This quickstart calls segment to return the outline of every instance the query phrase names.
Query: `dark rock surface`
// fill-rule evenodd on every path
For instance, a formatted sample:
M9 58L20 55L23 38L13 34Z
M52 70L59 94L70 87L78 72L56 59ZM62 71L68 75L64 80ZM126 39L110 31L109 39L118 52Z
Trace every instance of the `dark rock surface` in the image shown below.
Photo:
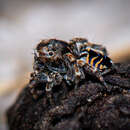
M118 68L117 72L106 74L104 78L108 85L108 91L102 89L103 87L99 81L94 79L91 76L80 84L76 91L73 87L68 89L67 93L65 93L65 89L63 85L55 87L53 91L53 96L54 104L50 104L47 98L46 94L42 95L38 100L34 100L31 93L30 93L28 85L25 88L20 94L15 103L8 109L7 113L8 123L10 130L68 130L130 130L130 65L116 64Z

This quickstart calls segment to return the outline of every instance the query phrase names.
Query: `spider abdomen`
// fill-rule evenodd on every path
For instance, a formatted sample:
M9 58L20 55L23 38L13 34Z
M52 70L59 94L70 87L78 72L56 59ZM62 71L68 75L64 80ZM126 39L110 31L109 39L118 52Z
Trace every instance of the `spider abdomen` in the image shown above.
M88 51L87 49L85 54L85 50L82 54L81 52L80 59L80 60L84 62L84 64L86 64L90 66L91 68L101 71L105 69L110 68L112 67L112 63L111 59L107 56L106 55L102 55L102 54L98 52L98 53L95 51L91 49L88 49Z

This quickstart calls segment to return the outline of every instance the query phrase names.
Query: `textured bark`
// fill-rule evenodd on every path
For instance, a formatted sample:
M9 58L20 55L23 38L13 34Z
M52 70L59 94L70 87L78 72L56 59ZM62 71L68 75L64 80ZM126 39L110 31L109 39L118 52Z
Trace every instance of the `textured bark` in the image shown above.
M28 85L20 94L15 103L11 106L7 112L8 123L10 130L68 130L87 130L85 129L92 130L126 130L130 129L130 65L116 64L118 68L117 72L109 73L104 76L104 78L108 85L108 91L104 90L102 84L97 80L91 76L85 80L78 86L76 91L73 87L68 89L67 94L63 85L54 88L53 93L53 99L55 103L52 106L48 101L46 94L41 96L38 100L34 100L31 93L30 93ZM70 86L66 86L67 88Z

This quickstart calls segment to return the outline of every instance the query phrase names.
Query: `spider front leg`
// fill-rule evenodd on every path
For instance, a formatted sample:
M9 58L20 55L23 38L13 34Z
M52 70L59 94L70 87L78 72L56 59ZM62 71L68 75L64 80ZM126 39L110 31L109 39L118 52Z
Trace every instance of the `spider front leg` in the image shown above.
M46 93L47 97L49 100L51 105L54 105L55 103L53 97L53 92L52 88L56 86L61 84L63 80L63 78L61 74L55 71L54 71L50 73L46 84Z
M74 67L72 68L74 68L75 82L75 89L79 88L78 87L79 82L84 79L85 79L85 75L82 68L79 66L77 62L75 62Z
M45 72L36 72L38 73L35 72L31 74L31 77L29 85L30 92L33 96L34 99L37 99L44 94L45 90L46 83L50 80L48 74Z
M52 106L53 105L55 104L53 99L53 95L52 91L53 83L46 83L46 89L45 87L46 93L47 98Z

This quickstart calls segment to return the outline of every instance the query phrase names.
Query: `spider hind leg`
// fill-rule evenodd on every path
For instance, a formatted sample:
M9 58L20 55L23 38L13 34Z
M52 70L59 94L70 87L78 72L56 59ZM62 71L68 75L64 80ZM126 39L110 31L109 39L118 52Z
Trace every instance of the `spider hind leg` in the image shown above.
M90 74L95 76L103 85L103 87L104 85L103 90L107 90L108 88L108 86L103 77L102 71L101 73L97 68L93 68L87 65L86 67L85 65L85 71ZM107 71L105 72L107 73L111 70Z

